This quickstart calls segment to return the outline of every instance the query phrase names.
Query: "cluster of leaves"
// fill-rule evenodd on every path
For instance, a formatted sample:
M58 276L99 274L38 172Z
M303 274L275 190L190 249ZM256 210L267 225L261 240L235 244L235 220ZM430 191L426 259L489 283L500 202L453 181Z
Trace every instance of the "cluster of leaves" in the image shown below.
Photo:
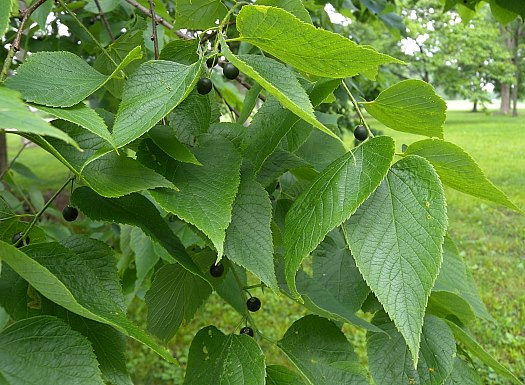
M120 224L122 257L118 261L112 249L102 242L80 234L49 242L37 223L47 204L27 224L0 198L1 242L0 303L13 322L0 333L0 383L131 384L125 368L125 336L136 339L173 364L178 362L162 344L174 336L183 321L189 322L214 290L250 324L240 335L226 335L211 325L198 332L191 345L184 384L369 384L369 375L377 384L481 384L469 357L474 355L517 384L519 380L484 351L468 332L468 323L477 317L492 321L478 295L472 278L448 234L444 185L522 211L489 181L466 152L444 139L445 103L426 82L407 79L384 90L373 100L356 103L345 79L360 75L373 79L383 64L400 64L399 60L315 26L301 1L266 0L252 4L236 3L229 8L219 1L177 1L177 28L206 31L183 39L172 36L164 46L152 26L154 50L160 49L160 57L148 60L146 21L135 19L112 31L120 36L105 49L63 0L55 11L61 20L78 21L77 33L96 42L92 55L81 56L69 51L32 52L0 88L0 129L26 137L61 161L76 178L71 204L93 220ZM297 370L270 364L256 341L265 333L249 314L262 305L247 298L248 276L254 276L262 285L302 303L312 314L293 323L277 344ZM333 128L333 119L314 110L338 89L346 90L362 120L358 138L364 141L351 150ZM148 332L140 329L126 318L126 298L122 292L117 267L124 277L133 270L133 285L124 285L127 293L137 292L152 269L156 272L145 298L148 309ZM428 137L396 153L394 140L387 136L372 136L361 109L391 128ZM250 89L239 103L232 102L231 85L221 78L219 65L207 70L204 62L212 55L237 67ZM349 322L367 330L368 369L362 367L339 325ZM130 9L116 1L102 9L117 20ZM195 89L200 78L211 77L215 89L203 95ZM50 123L29 110L29 106L53 118ZM360 310L374 314L370 323L356 314ZM311 271L301 266L311 255ZM24 242L11 243L16 232ZM212 266L220 260L224 270ZM221 109L232 113L220 118Z

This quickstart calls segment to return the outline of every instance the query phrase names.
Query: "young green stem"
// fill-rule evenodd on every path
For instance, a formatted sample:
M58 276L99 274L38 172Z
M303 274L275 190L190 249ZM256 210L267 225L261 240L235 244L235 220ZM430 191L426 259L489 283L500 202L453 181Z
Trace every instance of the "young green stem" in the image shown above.
M99 48L102 52L117 69L118 65L111 56L102 45L91 33L77 17L74 12L71 11L65 3L64 0L57 0L60 4L66 11L76 22L93 41Z
M0 175L0 181L1 181L6 173L11 169L18 158L26 147L27 147L28 143L24 143L17 153L13 158L6 169L2 171L2 172Z
M245 310L245 314L244 315L245 317L253 328L257 333L259 335L264 339L270 342L271 343L275 344L278 342L263 334L257 327L256 323L247 310ZM241 281L234 267L233 267L229 270L231 270L238 285L241 294L245 303L247 302L248 298L244 290L243 291L244 286Z
M368 125L356 100L349 89L344 80L343 80L342 84L350 99L362 123L367 130L370 137L374 137L369 126Z
M53 195L44 205L41 210L37 213L36 214L31 222L22 235L22 237L18 240L17 244L23 241L31 230L36 224L40 218L44 213L50 205L56 198L67 186L75 177L73 176L67 179L67 180Z

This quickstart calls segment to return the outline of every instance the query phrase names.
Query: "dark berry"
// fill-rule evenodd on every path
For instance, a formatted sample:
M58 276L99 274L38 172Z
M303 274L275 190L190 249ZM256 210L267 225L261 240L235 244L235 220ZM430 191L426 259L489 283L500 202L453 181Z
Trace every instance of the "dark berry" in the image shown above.
M224 272L224 265L221 263L217 263L219 264L212 264L209 269L210 273L212 276L217 278L222 276Z
M218 60L217 56L212 56L206 60L206 64L208 68L211 68L216 66L218 62Z
M254 333L253 329L247 326L241 328L240 333L241 334L249 335L250 337L254 337Z
M249 311L254 312L258 311L261 307L261 300L256 297L252 297L248 299L246 304Z
M223 74L226 78L231 80L236 79L239 74L239 70L232 64L230 63L226 63L223 68Z
M67 206L63 209L62 213L63 217L66 221L71 222L76 220L78 216L78 211L75 207Z
M366 140L368 137L368 131L365 126L361 125L359 125L355 128L354 132L354 136L357 140L362 141Z
M30 239L28 235L27 234L25 238L23 241L19 242L20 238L21 239L23 235L22 231L18 233L14 234L12 238L12 243L14 246L15 244L17 248L28 245L30 243Z
M211 80L208 78L201 78L197 83L197 90L199 94L203 95L207 94L211 91L213 86Z

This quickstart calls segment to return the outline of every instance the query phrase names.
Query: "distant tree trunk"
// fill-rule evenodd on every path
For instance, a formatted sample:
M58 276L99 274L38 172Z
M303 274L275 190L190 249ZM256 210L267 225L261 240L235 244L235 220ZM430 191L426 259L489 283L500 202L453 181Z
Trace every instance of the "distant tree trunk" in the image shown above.
M500 113L504 114L508 114L510 111L510 85L508 84L501 84L500 95L501 93L500 112Z
M471 111L472 112L478 112L478 101L477 99L473 101L473 107Z
M6 170L8 166L7 147L6 135L5 132L0 132L0 174L1 174Z
M520 38L522 34L523 30L522 26L524 25L519 20L515 30L514 37L514 43L515 49L514 53L513 62L515 68L514 73L514 82L513 86L511 90L512 110L512 116L518 116L517 104L519 92L520 76L520 50L518 49L520 42Z

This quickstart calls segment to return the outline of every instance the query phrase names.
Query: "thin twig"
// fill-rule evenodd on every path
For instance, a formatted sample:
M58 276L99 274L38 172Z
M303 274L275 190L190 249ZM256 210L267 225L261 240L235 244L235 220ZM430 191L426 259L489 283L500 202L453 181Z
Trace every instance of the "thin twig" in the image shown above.
M155 13L155 5L154 0L149 0L151 18L152 20L152 33L151 40L153 41L154 49L154 56L155 60L158 60L159 58L158 37L157 34L157 20L156 22L157 17Z
M111 29L106 17L105 13L103 11L101 6L100 5L99 0L94 0L103 24L112 42L116 41L115 40L114 36Z
M36 214L31 222L15 245L18 244L22 243L23 241L27 236L31 229L32 229L43 214L50 205L56 198L67 186L75 177L73 176L68 178L68 179L53 195L44 205L40 211Z
M3 65L2 71L0 75L0 82L3 82L7 78L7 74L9 69L11 65L16 52L20 50L20 45L21 37L23 33L25 27L28 20L34 11L47 0L37 0L34 4L22 11L21 10L22 19L21 23L19 27L12 45L11 46L8 53Z
M24 143L23 145L14 157L8 166L0 175L0 181L1 181L6 173L11 169L18 158L26 147L27 147L28 143Z
M126 0L129 4L136 8L148 17L153 18L153 17L150 10L140 4L135 0ZM156 15L155 18L156 22L173 31L174 27L174 26L165 20L163 18ZM177 36L183 39L189 40L192 39L191 37L178 30L175 31L175 32Z

